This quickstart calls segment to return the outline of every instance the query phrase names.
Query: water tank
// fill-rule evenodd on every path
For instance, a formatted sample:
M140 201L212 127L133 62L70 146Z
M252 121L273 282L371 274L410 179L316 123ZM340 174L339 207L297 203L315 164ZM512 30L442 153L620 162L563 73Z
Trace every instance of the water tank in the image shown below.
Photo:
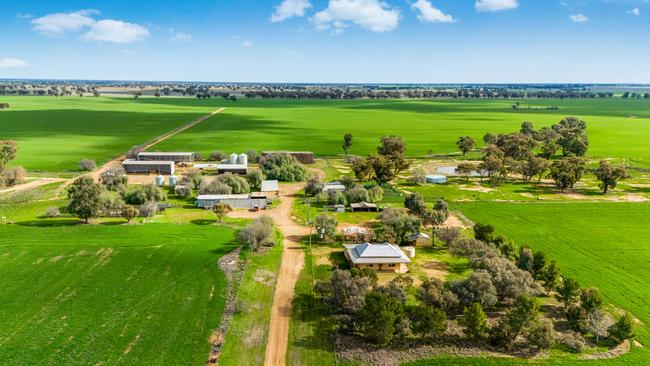
M155 178L155 184L160 187L164 185L164 177L161 175L157 175Z
M232 164L237 164L238 155L234 153L231 153L229 157L229 163Z
M248 165L248 158L247 154L241 153L243 154L239 154L238 159L238 164L247 165Z
M172 174L169 178L169 186L171 187L175 187L177 184L177 180L178 180L177 176L173 175Z

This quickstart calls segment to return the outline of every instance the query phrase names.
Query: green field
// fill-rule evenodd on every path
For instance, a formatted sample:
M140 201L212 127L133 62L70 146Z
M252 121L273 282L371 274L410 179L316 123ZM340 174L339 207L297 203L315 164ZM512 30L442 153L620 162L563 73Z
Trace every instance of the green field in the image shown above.
M646 147L650 138L650 102L642 100L524 100L521 105L558 106L558 111L512 111L513 100L357 100L350 101L328 100L274 100L244 99L226 105L229 109L207 121L179 134L157 146L160 150L195 150L206 154L213 150L240 152L250 149L263 150L271 149L306 150L314 151L318 155L341 155L342 136L349 131L355 136L351 153L361 155L374 151L380 136L390 134L401 135L408 144L408 155L413 156L424 156L430 148L436 153L457 152L456 141L460 135L471 135L479 141L486 132L507 132L518 130L522 121L532 121L538 127L557 123L567 115L576 115L587 121L591 143L589 152L590 156L628 158L650 165L650 150Z
M82 159L91 159L96 161L98 165L124 153L130 146L144 143L215 109L218 100L203 100L184 98L143 98L136 100L130 98L84 97L2 97L2 101L11 104L10 109L0 111L0 139L14 139L18 141L20 150L16 160L11 164L24 166L27 170L58 172L78 169L77 162Z
M536 250L543 249L549 258L557 260L564 274L576 279L584 286L599 287L607 301L632 313L647 325L650 321L650 309L648 302L650 295L650 265L650 246L648 242L650 235L650 204L633 203L495 203L480 202L456 204L472 221L493 224L498 231L519 244L528 244ZM644 349L637 349L621 358L605 362L613 364L647 364L648 352ZM650 334L643 326L638 331L640 343L650 346Z
M225 278L217 266L217 259L234 248L232 230L213 226L156 224L142 225L93 225L44 227L0 226L0 358L2 365L106 364L204 364L209 352L209 336L218 324L224 304Z

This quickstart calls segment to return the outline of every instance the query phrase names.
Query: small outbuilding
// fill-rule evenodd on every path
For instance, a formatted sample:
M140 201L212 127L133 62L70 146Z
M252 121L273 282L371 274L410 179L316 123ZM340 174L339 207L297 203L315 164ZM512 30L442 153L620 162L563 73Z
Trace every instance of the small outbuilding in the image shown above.
M130 159L126 159L121 164L125 172L129 174L163 174L170 175L174 174L175 170L175 161L142 161Z
M431 238L428 234L420 232L416 233L415 233L408 236L408 240L415 245L418 246L430 245L431 243Z
M426 182L428 183L439 184L443 184L447 182L447 177L443 175L426 175Z
M379 210L378 206L376 204L372 203L362 202L358 202L360 203L354 203L350 204L351 211L354 212L378 212Z
M280 192L278 180L266 180L261 182L261 192L265 193L268 196L266 197L274 195L277 197L279 196Z
M139 152L136 160L145 161L174 161L175 163L184 162L193 162L194 153L190 152Z
M405 273L408 272L408 265L412 262L405 253L396 245L388 243L366 243L359 244L344 244L346 258L352 267L361 269L366 268L370 268L376 271L383 272Z
M342 183L338 181L333 181L335 182L328 182L323 184L323 188L322 189L323 193L327 193L329 191L338 191L342 192L346 190L346 188Z
M266 209L267 205L267 198L259 193L245 194L210 195L200 195L197 197L196 206L200 208L208 209L212 209L215 204L222 203L229 205L232 209Z

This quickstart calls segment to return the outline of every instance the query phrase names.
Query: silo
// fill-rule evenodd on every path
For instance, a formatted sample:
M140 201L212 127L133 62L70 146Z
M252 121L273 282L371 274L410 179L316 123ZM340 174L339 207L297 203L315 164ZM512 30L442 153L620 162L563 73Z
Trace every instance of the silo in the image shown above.
M247 154L243 153L238 156L238 164L247 165L248 165L248 161L247 163L248 158Z
M177 184L177 176L173 175L172 174L169 178L169 186L171 187L175 187Z
M234 153L231 153L229 157L229 163L232 164L237 164L238 155Z
M160 187L164 185L164 177L162 175L158 175L155 177L155 181L156 185Z

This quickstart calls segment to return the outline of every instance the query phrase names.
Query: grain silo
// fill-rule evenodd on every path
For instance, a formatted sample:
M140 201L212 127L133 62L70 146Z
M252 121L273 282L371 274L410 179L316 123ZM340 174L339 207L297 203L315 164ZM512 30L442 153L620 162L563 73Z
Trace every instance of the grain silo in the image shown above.
M243 165L248 165L248 158L247 154L243 153L241 154L239 154L237 163Z
M177 180L178 180L177 176L173 175L172 174L169 178L169 186L171 187L175 187L177 184Z
M163 176L161 175L157 175L155 178L155 184L160 187L164 185L164 180L165 180Z
M231 153L229 157L229 163L232 164L237 164L238 155L235 153Z

